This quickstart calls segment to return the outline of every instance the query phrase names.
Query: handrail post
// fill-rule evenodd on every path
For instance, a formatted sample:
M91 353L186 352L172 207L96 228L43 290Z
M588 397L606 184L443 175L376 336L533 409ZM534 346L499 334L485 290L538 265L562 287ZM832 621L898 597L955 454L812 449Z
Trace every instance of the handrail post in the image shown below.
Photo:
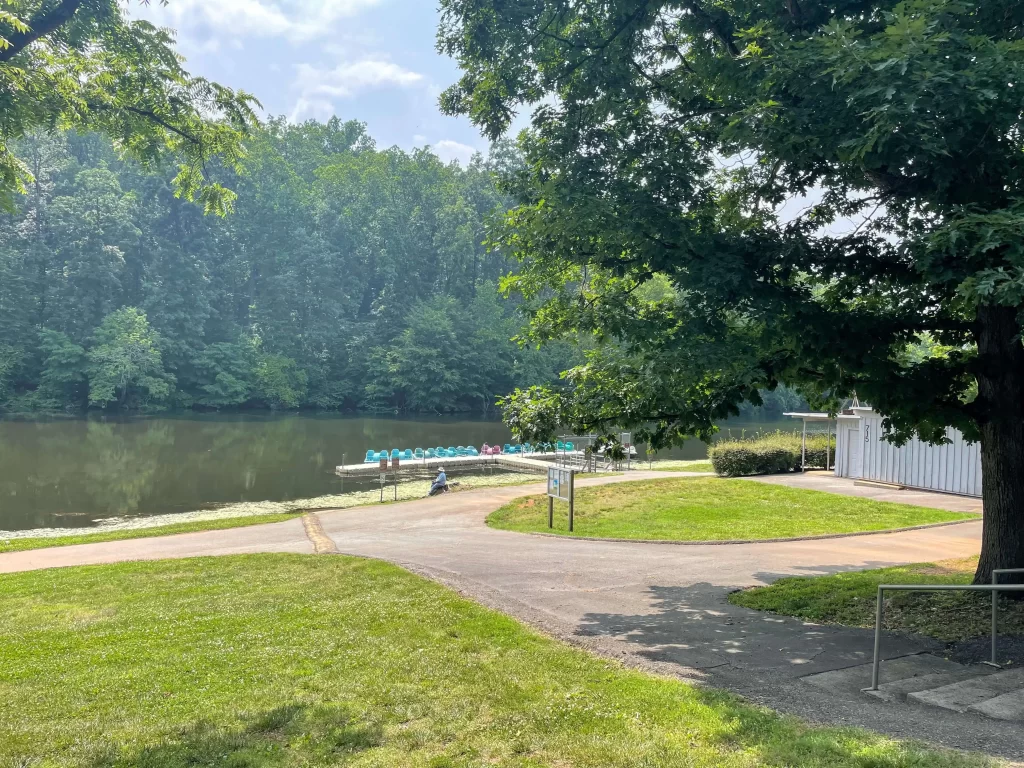
M874 645L874 650L871 686L869 690L874 691L878 691L879 680L881 629L883 610L883 588L880 584L877 591L876 606L876 615Z
M992 591L991 616L991 665L997 665L997 630L998 608L998 590L994 589ZM998 572L994 570L991 576L992 585L998 584Z
M991 620L992 626L991 651L991 664L998 667L997 656L997 632L998 610L998 593L1006 590L992 589L992 606L991 610L992 614ZM1008 568L1004 569L993 569L991 576L991 582L994 588L999 582L999 575L1006 573L1024 573L1024 568Z

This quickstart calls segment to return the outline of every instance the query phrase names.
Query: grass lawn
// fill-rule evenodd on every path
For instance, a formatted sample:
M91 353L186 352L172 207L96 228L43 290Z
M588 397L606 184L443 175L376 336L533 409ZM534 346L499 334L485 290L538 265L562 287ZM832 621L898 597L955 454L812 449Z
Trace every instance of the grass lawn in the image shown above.
M977 563L975 558L969 558L837 574L829 576L784 578L767 587L760 587L733 593L729 598L734 604L765 611L804 618L815 622L874 627L877 585L887 583L965 584L971 582ZM959 641L990 634L991 601L989 596L966 593L924 594L895 593L887 599L884 617L886 628L928 635L946 642ZM1001 602L999 624L1001 634L1024 635L1024 603L1004 598Z
M710 462L706 460L656 460L650 464L650 469L654 471L676 471L699 472L712 473L714 470Z
M748 481L713 478L669 479L622 483L580 489L576 492L574 534L568 534L567 504L556 502L555 533L578 536L635 539L698 541L779 538L879 530L975 518L973 514L944 511ZM486 520L491 527L524 532L548 532L546 496L533 496L515 500L492 513Z
M349 508L363 506L380 505L378 489L282 502L248 502L230 505L213 513L222 515L234 511L238 516L191 519L174 523L174 515L164 515L152 520L155 524L147 527L114 529L91 533L5 539L0 535L0 553L82 544L134 539L210 530L219 530L293 519L308 510ZM497 473L489 475L471 475L452 478L458 485L451 490L457 492L487 487L494 487L541 482L544 476L519 473ZM430 480L399 483L397 502L425 497L431 484ZM385 503L393 503L390 485L385 492Z
M337 556L251 555L48 570L0 576L0 765L174 768L189 766L268 768L308 766L450 766L679 767L829 766L962 768L993 764L983 757L941 752L857 730L816 728L744 703L731 696L632 671L544 637L449 590L383 562Z

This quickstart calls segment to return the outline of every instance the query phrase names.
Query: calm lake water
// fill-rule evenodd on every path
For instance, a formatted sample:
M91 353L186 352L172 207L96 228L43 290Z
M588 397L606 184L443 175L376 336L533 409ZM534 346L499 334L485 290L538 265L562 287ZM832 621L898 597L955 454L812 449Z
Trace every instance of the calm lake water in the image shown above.
M104 518L186 512L240 501L285 501L362 489L366 483L334 475L335 465L360 461L368 450L510 442L511 435L500 422L465 419L324 415L211 415L128 419L0 420L0 532L43 528L85 528ZM794 422L726 425L734 436L759 430L792 429ZM707 455L704 444L694 441L658 457L698 459Z

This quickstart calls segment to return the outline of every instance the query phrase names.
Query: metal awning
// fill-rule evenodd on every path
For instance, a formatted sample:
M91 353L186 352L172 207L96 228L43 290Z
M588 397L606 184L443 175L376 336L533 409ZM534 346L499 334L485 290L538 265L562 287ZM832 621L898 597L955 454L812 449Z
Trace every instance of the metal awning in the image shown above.
M835 418L827 413L819 412L786 412L782 414L789 417L800 418L806 421L812 421L816 422L821 421L834 421Z

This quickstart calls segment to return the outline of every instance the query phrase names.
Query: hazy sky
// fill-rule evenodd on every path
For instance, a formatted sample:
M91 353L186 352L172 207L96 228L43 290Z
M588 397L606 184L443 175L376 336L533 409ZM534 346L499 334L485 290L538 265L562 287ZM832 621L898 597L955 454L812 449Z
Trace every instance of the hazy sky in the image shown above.
M428 144L444 159L468 160L474 150L485 150L488 144L468 120L445 117L436 106L439 92L458 78L458 70L452 61L434 51L438 15L435 0L170 0L166 7L153 0L145 8L132 3L130 13L177 30L178 49L187 59L186 69L228 86L249 91L259 99L267 115L283 115L294 121L332 116L364 121L381 149L395 144L405 149Z

